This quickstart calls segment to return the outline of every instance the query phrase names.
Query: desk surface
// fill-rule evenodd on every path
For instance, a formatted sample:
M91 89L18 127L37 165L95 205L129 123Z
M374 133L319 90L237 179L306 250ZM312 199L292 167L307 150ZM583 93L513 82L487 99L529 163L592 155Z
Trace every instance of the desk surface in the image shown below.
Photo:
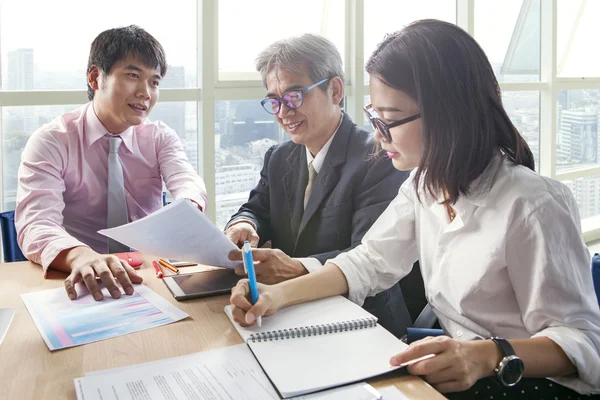
M150 265L147 261L140 271L146 285L192 317L179 322L81 346L50 352L39 333L20 297L23 293L61 287L67 275L49 270L48 279L43 279L41 268L31 262L0 264L0 308L12 308L16 311L14 320L0 348L0 399L76 399L73 378L82 377L86 372L118 367L183 355L236 344L244 343L222 310L228 301L228 296L221 296L177 302L161 281L154 276ZM369 380L376 387L383 387L393 384L412 399L444 399L441 395L419 377L397 375L398 376Z

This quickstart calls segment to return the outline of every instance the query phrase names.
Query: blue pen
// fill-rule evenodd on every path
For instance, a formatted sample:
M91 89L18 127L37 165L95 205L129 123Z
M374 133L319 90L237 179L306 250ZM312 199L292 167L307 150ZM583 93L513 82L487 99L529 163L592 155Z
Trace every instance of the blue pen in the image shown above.
M243 264L248 276L251 295L251 301L253 305L258 301L259 295L257 283L255 270L253 261L251 245L247 240L242 247L243 259ZM261 327L262 320L260 315L256 319L258 327Z

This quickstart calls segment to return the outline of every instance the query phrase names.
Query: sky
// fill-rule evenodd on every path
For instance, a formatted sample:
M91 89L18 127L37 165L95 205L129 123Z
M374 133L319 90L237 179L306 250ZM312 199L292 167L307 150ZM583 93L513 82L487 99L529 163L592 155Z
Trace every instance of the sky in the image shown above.
M0 0L0 42L2 59L6 60L7 52L18 48L34 48L34 63L46 71L85 70L90 44L95 36L104 29L136 23L147 30L164 45L170 65L183 65L188 71L197 69L197 13L195 0L147 0L142 3L119 0L105 0L95 3L78 0ZM219 66L222 79L230 72L246 72L247 77L258 78L254 70L254 59L259 51L275 40L305 32L320 33L331 39L344 56L344 0L310 0L279 2L263 0L220 0L218 20ZM364 0L365 61L386 32L396 31L409 22L422 18L435 18L456 22L455 0L422 0L418 2L402 0ZM502 63L523 0L475 0L475 36L493 62ZM581 27L573 39L579 44L589 42L600 33L597 22L588 16L600 14L600 1L570 0L559 0L559 56L570 36L572 23L582 2L586 4L581 21ZM589 46L581 45L571 47L569 55L574 61L562 66L566 71L580 68L600 69L600 51L590 55ZM599 62L592 64L579 62L590 57Z

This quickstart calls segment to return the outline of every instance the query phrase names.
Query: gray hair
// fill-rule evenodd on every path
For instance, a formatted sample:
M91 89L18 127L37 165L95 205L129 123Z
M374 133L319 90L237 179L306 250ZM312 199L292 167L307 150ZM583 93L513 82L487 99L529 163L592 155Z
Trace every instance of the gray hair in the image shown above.
M255 61L257 71L261 73L264 86L267 87L266 81L267 75L272 68L276 68L277 71L284 69L290 72L297 74L301 73L300 68L306 67L311 78L315 83L326 78L331 78L338 75L344 81L344 75L341 56L339 52L333 43L327 39L319 35L307 33L300 36L280 40L270 45L258 55Z

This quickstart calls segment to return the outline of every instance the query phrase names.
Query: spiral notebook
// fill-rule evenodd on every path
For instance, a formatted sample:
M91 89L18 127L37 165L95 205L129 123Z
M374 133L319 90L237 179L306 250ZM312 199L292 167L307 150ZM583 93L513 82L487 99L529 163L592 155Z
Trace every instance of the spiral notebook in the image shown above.
M293 306L281 310L271 317L263 317L262 328L255 327L243 328L233 321L230 306L225 306L225 311L235 327L250 348L263 369L281 395L285 398L313 392L365 379L385 373L397 368L390 366L389 361L391 356L405 350L407 346L377 323L377 318L354 303L341 296L329 298Z

